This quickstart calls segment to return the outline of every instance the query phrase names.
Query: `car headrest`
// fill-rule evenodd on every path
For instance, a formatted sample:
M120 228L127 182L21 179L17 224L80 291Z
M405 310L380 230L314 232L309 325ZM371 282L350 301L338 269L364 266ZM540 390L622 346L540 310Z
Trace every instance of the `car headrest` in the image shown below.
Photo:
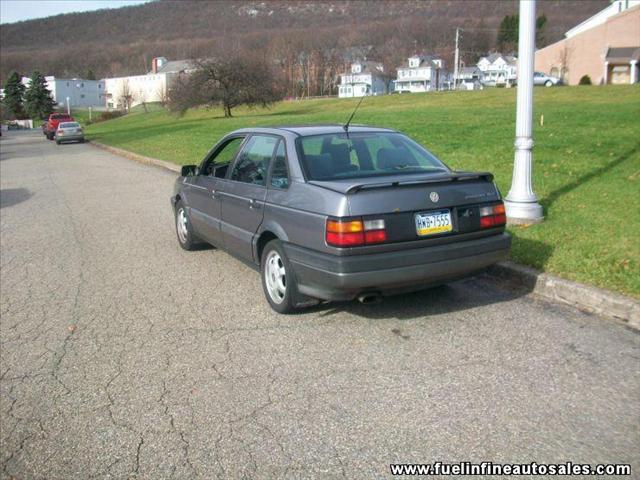
M305 155L307 165L310 174L313 178L318 179L323 179L332 177L334 173L330 155L326 153L319 155Z
M419 165L408 150L404 147L400 147L396 148L381 148L377 154L377 167L382 170L391 169L404 165Z
M351 163L350 157L349 146L345 143L337 144L329 145L324 148L323 153L332 155L331 156L334 166L342 166L347 165Z

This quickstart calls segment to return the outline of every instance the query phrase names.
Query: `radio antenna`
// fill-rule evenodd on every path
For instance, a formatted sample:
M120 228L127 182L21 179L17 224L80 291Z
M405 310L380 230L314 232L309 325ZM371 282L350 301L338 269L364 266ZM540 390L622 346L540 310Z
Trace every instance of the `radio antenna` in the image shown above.
M358 109L363 100L364 100L365 96L362 96L360 100L356 106L354 110L346 123L343 127L344 131L348 134L348 130L350 123Z

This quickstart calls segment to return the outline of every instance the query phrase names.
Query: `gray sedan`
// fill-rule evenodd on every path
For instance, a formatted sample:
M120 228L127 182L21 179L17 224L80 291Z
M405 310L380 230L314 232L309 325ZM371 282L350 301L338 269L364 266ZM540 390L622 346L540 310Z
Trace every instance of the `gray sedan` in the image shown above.
M543 86L550 87L560 85L562 84L562 80L560 78L548 75L542 72L534 72L534 85L539 86Z
M329 125L242 129L232 132L217 143L200 164L183 167L172 197L178 241L182 249L191 250L206 242L225 250L260 270L266 298L274 310L284 314L320 301L357 299L364 303L375 301L382 296L417 290L472 274L508 256L511 240L505 229L506 216L502 199L490 173L453 172L430 152L406 136L393 130L360 126L347 127Z
M80 124L76 122L66 122L59 124L54 136L55 142L59 145L64 142L77 141L84 144L85 139L83 130Z

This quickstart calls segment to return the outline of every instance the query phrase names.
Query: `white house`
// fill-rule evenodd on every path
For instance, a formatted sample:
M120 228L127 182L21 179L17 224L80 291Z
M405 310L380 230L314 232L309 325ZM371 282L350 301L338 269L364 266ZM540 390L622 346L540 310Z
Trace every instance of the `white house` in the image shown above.
M496 86L500 85L509 87L517 84L517 58L513 56L505 55L498 53L493 53L485 57L481 57L476 66L481 70L482 74L481 82L485 85Z
M385 94L387 92L386 83L382 75L384 69L382 64L370 61L352 62L350 73L341 74L339 89L339 98L361 97L364 96Z
M45 76L46 85L58 107L66 107L68 97L70 107L95 107L104 106L104 95L105 85L103 80L90 80L78 78L64 79L66 78L57 78L54 76ZM22 77L22 82L27 88L31 81L29 77Z
M448 80L448 76L444 71L444 63L442 59L427 56L415 55L408 59L408 67L397 67L397 78L395 81L395 90L399 92L423 92L439 90L443 89Z
M159 102L165 101L169 90L173 85L180 74L192 72L195 68L194 62L189 60L169 61L163 57L157 57L152 60L152 70L145 74L104 79L105 85L105 103L108 108L122 109L144 103Z
M482 79L482 71L476 66L472 66L468 67L463 67L459 69L456 79L457 88L460 90L478 90L482 88L481 77Z

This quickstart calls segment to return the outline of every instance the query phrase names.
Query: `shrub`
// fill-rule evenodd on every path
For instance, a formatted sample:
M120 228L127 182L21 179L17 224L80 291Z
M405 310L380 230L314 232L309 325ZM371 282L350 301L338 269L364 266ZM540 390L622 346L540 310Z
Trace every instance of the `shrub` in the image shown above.
M92 123L96 123L113 119L120 117L124 115L124 113L120 111L105 111L100 113L100 115L95 118Z
M589 75L584 75L580 78L579 83L579 85L592 85L592 82Z

